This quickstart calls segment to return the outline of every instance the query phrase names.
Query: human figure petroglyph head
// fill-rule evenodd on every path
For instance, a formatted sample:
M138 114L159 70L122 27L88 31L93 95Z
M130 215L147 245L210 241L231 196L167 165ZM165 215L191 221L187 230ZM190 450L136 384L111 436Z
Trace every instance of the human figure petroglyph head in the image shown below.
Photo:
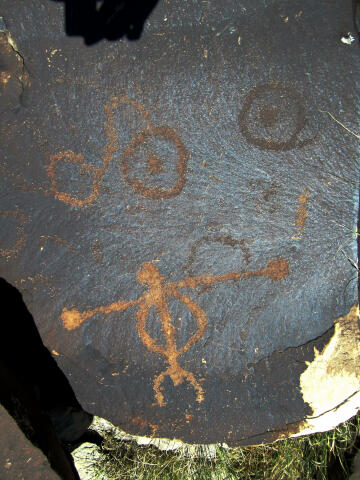
M137 273L137 280L142 283L146 284L150 287L161 286L161 284L165 279L160 273L157 267L152 264L154 263L148 262L144 262L141 266Z
M287 261L283 259L278 259L280 260L273 260L269 262L265 271L266 271L266 275L271 279L275 281L279 281L284 279L289 273L289 265Z
M77 328L81 325L85 318L86 317L75 309L71 310L64 309L62 313L61 317L63 324L64 327L68 330L73 330Z

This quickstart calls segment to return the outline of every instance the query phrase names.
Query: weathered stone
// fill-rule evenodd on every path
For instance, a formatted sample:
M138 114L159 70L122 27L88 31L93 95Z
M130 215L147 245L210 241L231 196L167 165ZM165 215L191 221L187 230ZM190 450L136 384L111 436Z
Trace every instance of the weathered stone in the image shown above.
M45 455L29 441L6 410L0 404L0 428L2 440L0 451L0 475L3 480L25 479L40 480L59 480L60 477L52 470Z
M95 472L98 479L101 480L109 480L105 474L100 474L96 469L96 463L101 456L99 447L92 443L85 442L73 451L72 454L76 468L79 474L81 480L91 480L94 478Z
M0 403L17 423L17 427L10 429L9 437L6 434L7 430L2 428L3 440L0 445L0 455L8 457L10 445L13 450L17 438L22 438L18 432L19 428L30 442L34 445L33 450L39 448L53 468L63 480L77 480L78 476L74 467L72 458L61 442L76 442L86 431L92 420L92 416L82 410L66 378L57 365L49 351L44 347L34 322L19 293L16 289L0 278L0 295L2 310L2 330L0 350ZM20 442L18 451L13 452L14 456L21 459L24 454L23 449L24 442ZM19 460L19 465L12 469L11 478L23 478L14 476L18 466L22 470L24 462ZM30 468L23 471L24 478L31 478L32 464ZM44 470L40 469L39 474Z
M181 439L197 443L251 444L330 426L359 408L359 373L353 358L358 356L357 277L358 157L359 55L359 43L342 43L342 35L353 30L351 1L242 1L184 3L179 0L157 3L138 42L101 42L89 49L80 38L67 38L63 29L63 3L46 1L3 0L2 15L32 80L25 105L17 113L9 107L3 115L2 142L0 273L21 290L44 341L67 376L83 407L131 433ZM310 417L321 417L342 403L347 413L316 425ZM315 377L327 392L325 402L318 402L310 380ZM338 372L334 372L333 345L341 345ZM327 395L341 376L343 395ZM331 370L332 384L323 372Z
M30 86L29 75L25 67L23 58L17 49L17 47L10 33L7 29L2 17L0 17L0 103L0 112L4 111L8 108L16 109L20 107L21 102L26 89Z

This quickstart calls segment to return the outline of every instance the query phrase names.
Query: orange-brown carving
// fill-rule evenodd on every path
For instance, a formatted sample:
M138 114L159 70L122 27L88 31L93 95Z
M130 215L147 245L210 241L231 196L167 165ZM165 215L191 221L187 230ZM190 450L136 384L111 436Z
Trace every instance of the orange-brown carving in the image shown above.
M189 154L180 137L176 134L174 130L167 126L156 126L151 123L149 112L140 104L126 97L119 98L115 97L107 108L108 124L108 129L114 133L113 121L115 110L120 104L124 104L131 105L145 121L147 125L146 129L137 134L131 141L129 146L123 152L121 168L125 181L138 193L148 198L157 199L169 198L178 195L184 186L186 179L186 170ZM132 161L138 148L146 144L146 141L152 137L156 137L171 142L175 145L177 152L177 179L171 187L167 188L146 185L145 181L134 178L131 174L131 169ZM163 162L161 158L151 153L147 153L147 168L150 174L161 173L163 170Z
M147 165L148 171L152 176L152 174L161 173L163 170L163 163L162 159L158 156L153 154L148 154L147 157Z
M308 201L310 196L310 192L305 189L303 193L299 195L298 202L299 200L299 205L297 210L296 219L296 224L298 232L298 236L301 236L304 228L305 227L305 223L308 216L307 211L308 205Z
M55 198L71 205L81 207L93 203L98 197L100 190L102 178L113 159L113 156L117 149L117 133L113 123L114 109L117 105L113 99L110 103L104 106L106 117L105 130L108 142L105 147L105 151L102 160L102 166L98 168L93 167L87 164L82 154L76 154L70 150L58 153L50 156L50 164L46 167L51 184L51 190ZM80 199L58 190L58 185L56 179L56 164L61 161L76 163L85 171L93 175L92 190L89 196L84 199Z
M157 432L159 428L156 424L153 424L151 423L139 416L132 418L131 421L134 424L138 426L143 430L150 427L151 431L152 431L151 435L154 436Z
M250 262L251 255L246 241L243 239L234 239L231 235L225 234L215 234L213 235L206 235L195 241L191 246L189 255L186 262L183 267L187 274L192 275L193 271L193 265L196 259L197 253L200 247L204 246L202 245L210 246L217 243L226 247L230 247L234 248L239 247L243 255L246 265Z
M204 334L207 326L207 316L203 309L186 295L181 294L181 289L186 287L193 288L199 285L209 285L231 280L235 281L255 277L266 276L275 281L279 281L285 278L289 273L289 263L283 259L271 260L264 269L240 272L231 272L218 276L214 276L206 274L196 277L186 277L183 281L166 283L156 266L149 262L143 263L137 273L137 280L147 286L147 290L139 299L132 301L117 301L107 306L103 306L81 313L75 309L69 310L64 308L61 315L63 326L68 330L76 329L85 321L99 313L107 314L112 312L121 311L133 306L139 306L135 316L137 320L137 327L140 338L149 351L160 354L165 357L168 368L154 378L154 389L156 402L160 406L166 405L162 391L165 377L169 376L175 386L182 384L184 380L190 384L196 393L196 400L200 403L204 398L204 390L193 374L180 366L179 357L189 350ZM178 348L175 339L175 328L172 321L172 317L168 303L168 297L174 297L184 304L191 312L197 321L197 330L182 348ZM162 327L162 332L165 339L165 345L157 343L155 339L151 338L146 329L146 323L148 315L153 306L158 311Z
M75 154L72 150L58 153L50 156L50 162L46 167L48 176L51 183L51 189L56 199L72 205L80 207L92 203L97 197L99 193L100 183L103 169L98 169L85 163L84 156L81 154ZM79 199L64 192L60 192L56 178L56 164L61 161L65 161L67 163L74 163L79 165L84 170L94 175L92 186L92 193L84 199Z
M173 197L180 193L184 186L186 178L186 166L189 155L187 150L181 140L172 129L166 126L152 127L139 133L131 142L128 148L124 150L122 166L121 168L125 180L132 186L135 191L146 197L157 199ZM177 151L178 162L177 165L177 178L173 185L169 188L151 186L147 186L145 182L132 177L130 172L131 164L131 160L135 155L137 149L146 143L147 139L152 136L167 140L175 144ZM154 170L150 173L155 173Z
M0 248L0 255L7 257L16 257L18 254L20 249L23 245L26 237L24 233L24 226L26 222L26 217L20 210L14 210L10 211L6 210L4 211L0 211L0 217L11 218L15 219L18 223L16 228L17 234L17 239L13 247L5 249Z
M109 103L104 106L106 117L105 130L107 138L107 142L102 160L102 166L98 168L93 167L86 163L83 154L76 154L70 150L50 155L50 161L46 168L51 185L51 191L56 199L77 207L81 207L92 204L99 195L102 179L118 148L118 135L114 123L115 110L122 104L132 106L145 121L147 125L146 129L138 134L131 140L130 145L123 151L121 170L125 180L138 193L144 196L156 199L172 197L180 193L185 183L186 177L186 167L189 156L188 152L178 135L168 126L155 127L150 120L150 114L142 105L124 96L119 98L114 96ZM138 147L145 144L148 137L157 137L171 142L176 146L178 159L177 168L177 179L172 187L167 188L147 186L144 181L133 178L131 174L131 159L135 154ZM85 199L80 199L65 192L60 192L56 176L56 164L61 161L78 164L80 168L89 173L93 176L92 191ZM151 153L147 153L147 164L148 172L152 175L163 172L163 159Z

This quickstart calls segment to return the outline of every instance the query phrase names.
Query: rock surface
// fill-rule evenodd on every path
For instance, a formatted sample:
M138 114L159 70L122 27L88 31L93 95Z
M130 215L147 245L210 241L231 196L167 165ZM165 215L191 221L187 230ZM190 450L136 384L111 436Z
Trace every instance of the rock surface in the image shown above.
M60 478L52 469L43 453L30 442L19 428L13 419L4 408L0 404L0 429L2 438L0 452L0 476L2 480L24 480L28 479L37 480L60 480Z
M34 317L43 340L67 376L83 408L134 434L174 438L195 443L250 444L330 426L359 409L359 373L353 358L358 358L357 270L358 172L359 139L354 135L358 124L359 91L356 87L360 72L358 43L344 45L340 37L353 29L351 2L325 1L234 1L185 4L179 0L157 3L138 41L100 42L88 48L80 38L67 38L63 29L63 2L3 0L4 36L12 39L28 73L20 95L7 96L6 83L17 70L4 60L1 140L0 275L17 285ZM338 372L333 369L332 348L351 335L337 360ZM342 417L326 421L325 413L342 403ZM339 395L330 395L341 375ZM317 401L325 387L324 402ZM6 47L2 55L15 54ZM324 420L319 427L312 417Z

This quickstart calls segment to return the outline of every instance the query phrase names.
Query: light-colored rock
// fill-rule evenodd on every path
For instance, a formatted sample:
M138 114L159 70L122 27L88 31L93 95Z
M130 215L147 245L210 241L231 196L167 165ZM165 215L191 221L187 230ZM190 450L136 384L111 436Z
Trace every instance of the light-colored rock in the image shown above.
M360 335L359 324L359 305L355 303L347 314L334 320L335 329L334 334L329 343L322 352L315 351L315 357L313 361L308 363L307 368L300 377L300 386L304 401L312 407L312 413L302 424L299 431L295 436L301 436L319 432L329 431L357 414L360 408L360 346L359 339Z
M91 443L84 443L73 451L72 454L74 460L75 466L79 474L81 480L94 480L95 477L98 480L108 480L105 476L97 472L96 471L96 464L100 456L99 446Z
M177 450L181 451L184 455L188 455L194 457L198 457L215 458L217 444L201 445L197 445L187 444L177 439L155 438L139 436L135 436L128 434L105 419L95 416L90 428L103 436L111 431L115 438L121 441L134 441L139 445L152 445L163 451L173 451ZM229 448L225 443L220 445L224 448Z

